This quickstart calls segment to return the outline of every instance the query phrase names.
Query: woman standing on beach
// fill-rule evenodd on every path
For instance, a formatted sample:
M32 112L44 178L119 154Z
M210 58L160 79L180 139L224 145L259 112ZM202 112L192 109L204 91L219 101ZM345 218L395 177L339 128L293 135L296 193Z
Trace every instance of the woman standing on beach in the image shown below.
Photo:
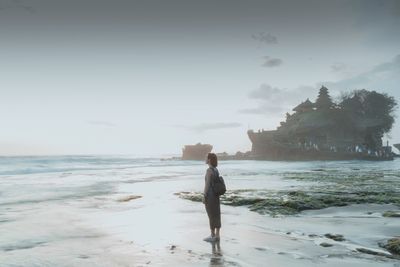
M209 220L210 229L212 234L203 241L212 242L219 241L220 237L221 220L220 201L220 196L213 191L213 182L219 177L219 173L217 168L218 164L217 156L213 153L209 153L206 162L209 166L206 172L205 178L205 182L203 202L205 206Z

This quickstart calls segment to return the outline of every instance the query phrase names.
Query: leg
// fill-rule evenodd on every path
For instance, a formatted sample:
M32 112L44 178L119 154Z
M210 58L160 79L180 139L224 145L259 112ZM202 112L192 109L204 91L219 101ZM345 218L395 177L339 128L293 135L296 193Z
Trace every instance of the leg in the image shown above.
M216 235L215 230L215 228L211 228L210 231L211 229L211 236L214 237Z
M215 228L216 230L216 237L218 237L219 239L220 235L220 228Z

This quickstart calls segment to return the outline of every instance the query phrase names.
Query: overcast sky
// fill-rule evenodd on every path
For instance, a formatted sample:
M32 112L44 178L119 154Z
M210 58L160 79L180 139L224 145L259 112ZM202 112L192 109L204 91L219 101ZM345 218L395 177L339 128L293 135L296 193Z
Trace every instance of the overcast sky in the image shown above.
M213 144L217 152L247 151L252 147L246 133L247 129L274 129L284 117L285 112L307 98L314 101L321 84L325 84L335 97L342 91L364 88L388 93L400 100L400 1L359 0L333 1L253 1L217 0L189 1L152 1L80 0L56 1L52 0L10 1L0 0L0 111L1 117L0 154L130 154L142 156L166 154L179 154L183 145L200 142ZM392 142L400 142L400 127L398 122L391 135Z

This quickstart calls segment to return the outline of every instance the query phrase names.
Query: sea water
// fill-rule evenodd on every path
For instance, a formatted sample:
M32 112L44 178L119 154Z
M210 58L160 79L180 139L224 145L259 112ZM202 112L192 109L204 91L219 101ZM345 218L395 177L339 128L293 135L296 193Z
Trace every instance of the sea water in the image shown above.
M185 192L201 192L204 185L204 174L207 167L203 162L196 161L165 160L158 158L138 158L126 156L51 156L47 157L0 157L0 266L131 266L127 263L140 262L142 255L145 266L146 256L141 249L145 248L150 254L161 246L166 246L172 242L184 242L185 232L178 230L188 227L189 223L183 223L191 218L201 218L203 209L199 204L180 198L174 193ZM400 161L398 160L382 162L354 161L273 162L269 161L221 161L219 169L225 180L229 190L248 190L248 194L256 194L260 190L276 191L305 190L316 187L323 190L336 182L331 179L324 181L324 177L332 174L339 179L355 179L371 174L371 184L364 180L356 186L367 186L385 181L381 190L396 190L400 191ZM267 217L271 225L281 219L254 213L250 219L242 218L244 224L253 225L255 221ZM385 225L374 226L381 229L375 239L366 241L371 243L383 237L390 237L393 229L392 222L388 224L387 236L383 236ZM283 216L288 225L304 215L300 213L297 217ZM247 207L230 207L224 210L234 213ZM124 199L133 195L141 198L125 202ZM129 241L138 245L138 251L128 246ZM256 227L265 227L266 221ZM372 190L380 190L378 185ZM398 206L389 206L397 210ZM301 229L310 229L305 225Z

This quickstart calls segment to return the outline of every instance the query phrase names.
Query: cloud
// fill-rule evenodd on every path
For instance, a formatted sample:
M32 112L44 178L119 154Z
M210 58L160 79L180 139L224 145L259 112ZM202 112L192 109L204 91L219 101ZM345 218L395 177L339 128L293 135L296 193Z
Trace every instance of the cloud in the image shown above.
M270 115L282 115L286 112L291 111L292 108L308 98L316 97L318 91L317 86L300 86L294 89L290 89L274 87L268 84L261 84L260 87L250 92L248 95L249 98L254 99L258 101L256 107L251 108L247 108L239 110L240 113L247 114Z
M347 69L347 65L343 63L339 62L332 64L331 67L331 71L334 72L341 72Z
M194 125L189 126L185 125L176 125L174 126L180 128L184 128L184 129L196 132L203 132L211 130L227 129L240 127L243 125L240 123L232 122L228 123L222 122L219 122L215 123L205 123Z
M324 83L332 92L347 91L359 89L375 90L379 92L385 92L394 97L400 102L400 89L399 91L400 83L400 55L397 55L387 62L384 62L379 64L367 71L358 74L350 78L342 79L337 81L325 82ZM395 142L400 140L400 124L397 120L391 133ZM397 111L397 118L400 118L400 111Z
M278 42L278 41L277 37L269 33L262 32L257 34L252 34L252 39L258 41L259 43L268 45L273 44L277 44Z
M110 127L116 127L117 125L111 122L107 121L100 121L94 120L96 121L87 121L88 124L96 126L108 127L112 128Z
M382 91L386 92L396 97L400 98L400 92L399 88L400 80L400 55L396 55L392 60L377 65L370 70L359 74L352 77L335 81L330 81L320 82L314 85L301 86L291 89L274 87L268 84L263 84L258 88L249 93L248 97L257 101L255 107L241 109L239 112L245 114L274 115L281 115L286 112L291 111L295 106L308 98L312 101L316 99L320 86L324 85L329 89L332 97L338 96L340 92L357 89L364 89ZM341 63L337 66L337 70L342 69Z
M400 84L400 55L396 55L391 61L382 63L377 65L370 70L359 74L352 77L333 82L323 82L327 87L336 90L346 90L361 89L378 90L382 90L394 93L394 94L398 93L398 84Z
M266 56L264 57L265 61L262 65L263 67L272 68L270 67L275 67L279 66L283 64L283 61L281 59L277 58L272 58L268 56Z
M1 3L0 4L0 11L3 11L12 9L19 10L17 9L23 10L29 13L35 13L35 9L33 7L26 4L22 1L18 0L12 0L10 1L4 1Z
M373 68L370 72L371 73L381 72L388 71L398 71L400 68L400 54L398 55L396 55L390 62L386 62L378 65Z
M261 84L259 88L250 92L248 96L253 99L273 100L278 97L279 99L281 95L282 95L285 90L286 89L282 89L275 87L270 86L272 85L266 84Z
M247 114L264 115L269 115L273 114L275 115L282 114L285 112L285 108L283 106L277 105L271 105L268 103L261 103L261 104L254 108L251 108L241 109L239 112L243 114Z

